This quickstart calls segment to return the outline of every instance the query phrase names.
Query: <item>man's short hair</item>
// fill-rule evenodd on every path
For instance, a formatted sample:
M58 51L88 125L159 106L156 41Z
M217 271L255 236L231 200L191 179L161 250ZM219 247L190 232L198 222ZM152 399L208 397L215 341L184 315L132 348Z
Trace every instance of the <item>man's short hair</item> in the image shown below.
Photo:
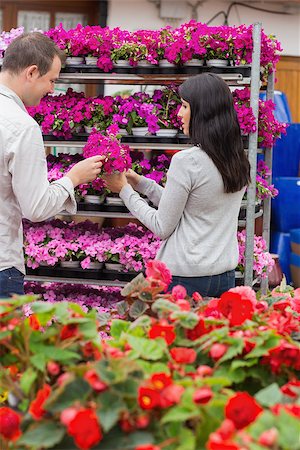
M6 50L4 56L2 67L2 71L8 71L12 74L18 74L23 70L32 65L36 65L41 76L45 75L51 68L55 56L58 56L63 64L65 61L66 55L50 38L39 32L31 32L29 33L24 33L13 40Z

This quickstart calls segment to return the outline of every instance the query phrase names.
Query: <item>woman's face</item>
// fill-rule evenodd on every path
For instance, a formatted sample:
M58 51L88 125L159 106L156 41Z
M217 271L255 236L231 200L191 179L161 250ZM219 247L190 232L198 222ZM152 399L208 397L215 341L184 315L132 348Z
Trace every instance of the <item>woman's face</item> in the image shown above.
M189 135L189 126L190 122L191 112L190 104L186 101L183 99L181 99L182 104L178 112L178 116L181 118L182 122L182 128L183 132L185 135Z

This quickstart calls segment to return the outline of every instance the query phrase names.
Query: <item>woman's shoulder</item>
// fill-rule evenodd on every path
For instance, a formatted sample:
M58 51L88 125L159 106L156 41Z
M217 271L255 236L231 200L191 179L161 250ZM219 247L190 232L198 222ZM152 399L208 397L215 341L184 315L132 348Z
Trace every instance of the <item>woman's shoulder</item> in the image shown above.
M205 151L202 150L201 147L195 146L193 146L178 152L171 158L182 162L186 162L190 161L193 164L197 164L195 165L202 164L205 160L209 159L209 158Z

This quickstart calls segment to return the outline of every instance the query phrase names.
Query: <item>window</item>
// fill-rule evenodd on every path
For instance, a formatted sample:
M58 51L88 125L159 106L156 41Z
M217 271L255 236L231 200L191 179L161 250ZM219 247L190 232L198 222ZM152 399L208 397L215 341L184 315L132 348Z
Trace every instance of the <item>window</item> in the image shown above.
M66 30L76 27L79 23L83 25L83 26L87 25L88 21L87 20L87 16L84 14L77 14L71 13L57 12L59 13L55 13L55 26L59 25L61 22L63 26Z
M23 26L26 33L35 29L45 31L50 28L50 21L51 17L49 12L37 11L29 11L19 10L17 18L17 27Z

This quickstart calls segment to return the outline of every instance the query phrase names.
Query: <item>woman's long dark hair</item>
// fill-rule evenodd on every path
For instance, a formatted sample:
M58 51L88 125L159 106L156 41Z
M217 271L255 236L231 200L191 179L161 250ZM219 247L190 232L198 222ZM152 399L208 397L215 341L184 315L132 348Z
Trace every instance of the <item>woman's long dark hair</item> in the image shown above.
M240 128L236 112L234 108L233 97L226 83L217 75L210 73L205 73L188 78L179 88L179 93L182 99L190 104L191 112L191 117L189 127L189 132L192 143L201 147L208 155L212 160L222 176L225 193L232 193L240 190L250 182L250 164L243 148Z

